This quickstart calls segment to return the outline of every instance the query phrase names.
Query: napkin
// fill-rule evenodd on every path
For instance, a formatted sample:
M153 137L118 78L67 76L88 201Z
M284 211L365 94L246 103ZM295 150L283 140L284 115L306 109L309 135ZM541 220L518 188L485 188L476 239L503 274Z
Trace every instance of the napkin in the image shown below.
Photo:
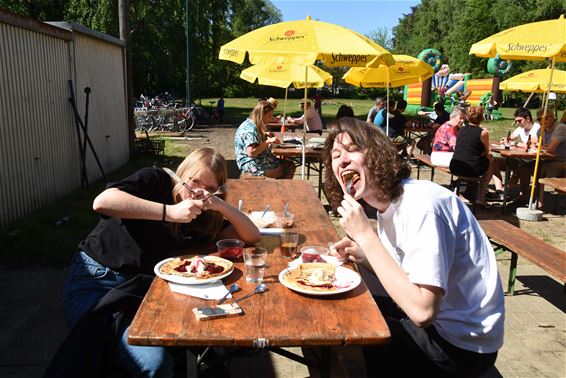
M174 292L191 296L203 299L212 300L216 300L221 298L228 293L228 289L224 285L221 280L217 280L206 284L196 285L190 285L180 284L169 282L170 290ZM231 293L227 296L231 298Z
M265 235L276 235L280 234L284 231L283 228L259 228L260 234Z

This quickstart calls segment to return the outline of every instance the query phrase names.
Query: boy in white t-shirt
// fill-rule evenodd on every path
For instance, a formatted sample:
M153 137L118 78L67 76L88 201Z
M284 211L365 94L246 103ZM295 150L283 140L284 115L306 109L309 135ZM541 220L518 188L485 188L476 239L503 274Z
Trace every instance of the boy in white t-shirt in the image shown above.
M324 163L332 169L333 175L327 175L325 189L330 201L342 217L340 224L349 236L336 243L336 256L362 264L375 274L385 290L387 296L375 297L391 331L391 342L385 346L364 348L368 376L437 376L452 375L479 376L494 364L498 349L503 345L504 297L494 253L488 239L467 207L454 193L432 182L409 179L410 167L400 157L386 136L370 124L349 118L343 118L335 122L328 137L324 153ZM361 199L377 212L377 231L373 227L360 203Z
M516 144L517 147L526 149L529 137L531 137L531 147L536 145L540 131L540 124L533 121L530 110L522 107L516 109L514 114L515 122L519 126L510 134L509 138L505 137L501 139L501 143L509 145L519 138ZM527 201L527 197L529 193L530 179L534 169L534 164L532 160L522 161L518 159L514 159L510 161L512 173L509 185L514 186L519 182L520 192L515 204L521 205ZM505 170L505 159L501 158L494 158L494 172L493 177L496 193L489 193L485 198L489 199L503 200L503 183L501 171Z

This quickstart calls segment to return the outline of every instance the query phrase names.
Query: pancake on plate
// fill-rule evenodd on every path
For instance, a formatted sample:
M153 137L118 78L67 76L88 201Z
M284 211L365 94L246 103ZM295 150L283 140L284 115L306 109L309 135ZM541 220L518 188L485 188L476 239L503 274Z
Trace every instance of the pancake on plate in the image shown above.
M292 286L305 290L325 292L335 291L336 287L334 286L335 276L335 266L327 263L304 263L299 265L285 274L284 277L285 281Z
M232 269L233 265L231 261L215 256L193 256L195 257L187 258L179 257L165 263L159 267L160 274L169 275L174 275L199 279L208 279L223 275L224 274Z

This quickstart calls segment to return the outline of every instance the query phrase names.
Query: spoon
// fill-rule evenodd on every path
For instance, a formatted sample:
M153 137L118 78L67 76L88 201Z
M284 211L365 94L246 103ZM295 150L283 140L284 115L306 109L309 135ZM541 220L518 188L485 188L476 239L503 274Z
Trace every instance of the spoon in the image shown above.
M241 211L242 211L243 205L243 199L239 199L238 204L238 210Z
M287 215L289 203L287 201L284 206L283 215L286 219Z
M235 304L236 303L251 296L255 294L259 294L264 292L268 290L267 286L265 284L261 283L256 286L253 292L249 293L246 295L242 297L235 300Z
M217 304L221 304L227 299L228 295L237 291L240 289L238 285L238 284L235 283L230 286L229 290L222 298L217 301Z
M270 207L270 206L268 203L265 208L261 217L262 219L265 216L268 211Z

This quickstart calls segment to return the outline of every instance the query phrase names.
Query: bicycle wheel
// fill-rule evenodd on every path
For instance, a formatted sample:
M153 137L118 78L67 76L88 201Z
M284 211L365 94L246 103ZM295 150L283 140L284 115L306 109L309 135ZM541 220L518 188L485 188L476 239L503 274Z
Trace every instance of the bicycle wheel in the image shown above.
M192 111L191 111L186 114L184 122L184 126L182 129L182 135L191 130L194 126L196 122L195 118L196 118Z

